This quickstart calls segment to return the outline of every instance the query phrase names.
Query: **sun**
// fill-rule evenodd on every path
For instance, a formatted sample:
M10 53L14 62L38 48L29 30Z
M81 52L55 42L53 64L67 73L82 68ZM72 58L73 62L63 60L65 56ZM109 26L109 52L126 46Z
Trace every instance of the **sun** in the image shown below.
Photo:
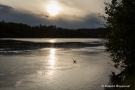
M50 4L46 6L47 11L50 15L54 16L58 14L60 10L60 8L57 3L53 2L50 3Z

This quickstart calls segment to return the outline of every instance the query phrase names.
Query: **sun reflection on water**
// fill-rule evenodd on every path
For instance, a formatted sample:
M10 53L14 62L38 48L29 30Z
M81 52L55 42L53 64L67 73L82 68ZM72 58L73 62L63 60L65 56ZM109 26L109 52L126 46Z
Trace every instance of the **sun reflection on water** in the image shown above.
M49 61L48 61L50 66L49 69L48 74L49 76L53 75L55 67L55 65L56 55L55 57L56 49L54 48L50 48L50 50Z
M49 58L50 58L49 62L52 67L55 63L55 53L56 49L55 48L51 48L50 50L50 54Z
M54 43L55 41L56 40L52 39L48 41L51 43Z

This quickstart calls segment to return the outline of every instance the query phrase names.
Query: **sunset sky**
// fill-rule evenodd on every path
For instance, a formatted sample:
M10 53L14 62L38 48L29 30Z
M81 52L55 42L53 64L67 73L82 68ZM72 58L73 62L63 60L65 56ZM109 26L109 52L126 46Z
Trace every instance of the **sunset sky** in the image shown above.
M79 28L95 28L103 26L101 25L103 21L103 20L98 17L98 13L103 13L103 12L104 0L0 0L0 21L4 20L6 22L12 22L23 23L34 26L35 25L57 25L57 27L70 28L76 29Z

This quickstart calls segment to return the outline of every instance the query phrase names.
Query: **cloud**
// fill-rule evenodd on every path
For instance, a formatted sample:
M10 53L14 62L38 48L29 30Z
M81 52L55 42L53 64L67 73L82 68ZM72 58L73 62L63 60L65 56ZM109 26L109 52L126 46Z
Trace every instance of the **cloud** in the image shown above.
M3 21L10 22L23 23L33 26L42 24L43 25L56 25L58 27L68 28L72 29L85 28L94 28L103 26L98 24L98 23L102 23L103 20L99 18L98 17L96 14L90 14L86 16L83 17L78 15L66 15L68 14L59 15L58 17L54 18L47 16L49 15L44 14L40 13L42 14L35 14L31 12L19 11L15 10L13 7L5 5L0 4L0 21L5 20ZM7 12L11 12L9 13L7 15Z
M8 12L12 10L13 8L9 6L0 4L0 12Z
M75 29L82 28L94 28L103 27L103 24L104 20L98 17L98 14L94 13L96 14L91 14L87 15L84 17L80 17L76 15L70 15L72 16L68 15L63 16L65 15L63 15L54 21L52 22L55 24L59 26L63 27L67 28L66 27Z
M89 26L89 29L91 27L92 28L103 27L103 24L104 20L100 18L99 18L97 14L89 14L91 15L86 15L88 16L84 17L84 24L83 22L84 25L82 26L87 27Z
M47 18L50 16L43 14L39 14L39 15L44 17Z

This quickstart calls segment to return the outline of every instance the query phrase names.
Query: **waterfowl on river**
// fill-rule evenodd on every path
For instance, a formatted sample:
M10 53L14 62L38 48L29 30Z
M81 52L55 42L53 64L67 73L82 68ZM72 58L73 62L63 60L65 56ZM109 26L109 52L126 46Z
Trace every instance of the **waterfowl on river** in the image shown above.
M76 60L73 60L74 63L76 63Z

